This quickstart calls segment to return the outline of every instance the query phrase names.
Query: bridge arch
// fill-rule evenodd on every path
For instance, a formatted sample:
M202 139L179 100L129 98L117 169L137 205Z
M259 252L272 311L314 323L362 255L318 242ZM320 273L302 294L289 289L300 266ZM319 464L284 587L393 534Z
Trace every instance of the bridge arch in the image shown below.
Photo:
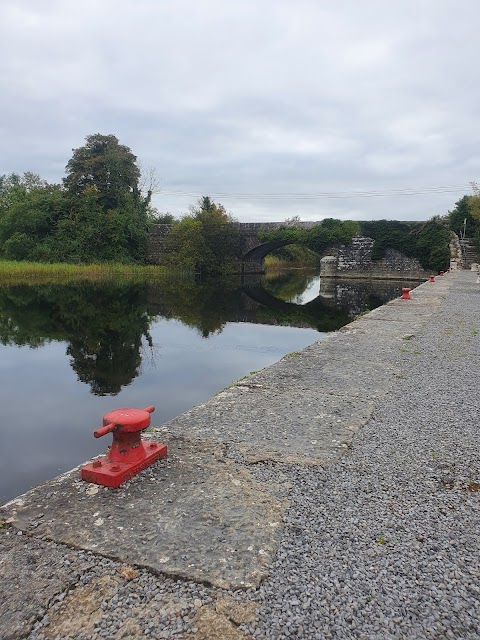
M298 243L295 241L286 240L282 241L276 241L266 242L255 247L247 252L241 259L245 262L251 261L256 262L263 260L267 255L273 251L285 246Z
M264 258L272 252L280 248L290 245L306 246L304 243L296 239L282 240L264 242L248 250L242 257L242 273L255 273L264 271ZM322 257L326 255L333 256L331 260L336 260L336 256L338 252L338 248L329 248L323 251L317 252L313 251L318 257L322 263Z

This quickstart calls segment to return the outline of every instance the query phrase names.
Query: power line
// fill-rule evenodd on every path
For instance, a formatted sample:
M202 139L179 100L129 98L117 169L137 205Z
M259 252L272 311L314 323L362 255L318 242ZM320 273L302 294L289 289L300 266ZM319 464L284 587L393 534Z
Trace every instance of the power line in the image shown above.
M412 196L432 194L455 193L465 193L472 188L468 185L445 185L436 187L410 188L396 189L344 191L330 192L304 193L269 193L213 192L207 190L202 192L174 190L175 189L163 189L159 193L164 195L177 196L200 197L206 193L213 198L219 198L259 200L288 200L290 199L301 200L334 199L346 199L406 196Z

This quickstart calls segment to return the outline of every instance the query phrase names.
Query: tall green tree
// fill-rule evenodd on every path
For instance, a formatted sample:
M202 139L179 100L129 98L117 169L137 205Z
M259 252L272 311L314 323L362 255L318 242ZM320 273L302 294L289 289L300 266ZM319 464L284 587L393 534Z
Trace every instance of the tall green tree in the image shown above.
M67 174L63 182L71 203L71 215L59 228L59 234L71 234L69 243L77 261L79 256L83 256L82 261L94 259L123 262L128 259L143 263L146 251L146 244L149 226L151 191L143 194L139 184L140 172L136 157L128 147L120 144L115 135L92 134L86 137L86 145L73 150L73 155L66 166ZM86 210L86 206L93 206L90 215ZM94 247L88 250L92 240ZM66 254L65 259L70 260L70 256ZM76 224L80 219L81 224Z
M239 229L238 222L228 213L222 205L214 202L207 196L202 198L191 209L191 213L183 218L180 222L176 223L167 237L166 247L167 251L166 258L167 263L173 265L194 270L201 273L210 274L228 271L240 260L244 241Z
M94 134L86 137L85 145L73 150L73 155L66 165L66 176L64 180L64 185L70 194L79 196L92 189L98 193L100 206L105 210L117 208L122 205L126 197L133 196L139 198L139 190L140 170L137 164L137 158L127 146L120 144L115 135L108 135Z
M474 217L472 215L470 204L470 196L465 195L460 200L455 203L455 207L448 215L450 228L459 235L462 230L466 221L466 231L467 235L472 233L473 229L476 225Z
M63 186L49 184L34 173L14 174L0 176L0 256L11 259L24 260L61 261L78 263L97 262L144 262L148 233L152 218L151 197L154 183L151 172L148 180L143 182L145 189L140 186L140 171L135 155L113 135L94 134L87 136L85 145L73 150L73 155L67 164Z

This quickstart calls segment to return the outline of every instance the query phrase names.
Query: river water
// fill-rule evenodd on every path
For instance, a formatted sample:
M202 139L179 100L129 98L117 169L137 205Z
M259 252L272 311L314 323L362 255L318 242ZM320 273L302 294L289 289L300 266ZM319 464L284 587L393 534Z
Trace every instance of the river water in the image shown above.
M288 353L299 350L339 328L364 311L374 308L399 295L405 283L377 281L320 281L318 274L300 270L270 276L205 282L181 279L139 284L115 283L0 287L0 401L2 421L0 456L0 503L79 464L106 449L111 437L95 440L91 432L100 426L103 414L115 408L155 405L152 424L158 425L203 401L241 377L270 365Z

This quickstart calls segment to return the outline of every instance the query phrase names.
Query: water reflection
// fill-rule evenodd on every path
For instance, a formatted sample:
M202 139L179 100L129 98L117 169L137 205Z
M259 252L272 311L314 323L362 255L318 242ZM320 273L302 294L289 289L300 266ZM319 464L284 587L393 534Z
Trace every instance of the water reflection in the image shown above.
M250 372L271 365L287 353L301 349L323 336L317 332L336 329L356 315L400 294L399 283L320 281L317 274L298 271L264 278L257 277L211 282L185 280L166 280L156 284L92 284L0 287L0 405L2 409L2 446L0 450L0 503L103 452L107 443L92 437L92 430L100 425L101 416L115 407L155 405L154 424L159 425L195 405L205 401L215 393Z
M92 284L63 286L23 286L0 289L0 342L5 345L39 347L50 341L62 341L68 344L66 352L70 358L70 362L80 381L90 385L92 393L97 395L116 394L138 374L141 362L140 349L143 337L149 342L149 328L152 317L148 313L147 292L144 286L107 284L100 287Z
M39 347L51 341L66 342L71 366L81 382L88 384L94 395L115 395L139 375L142 359L142 345L152 348L152 340L149 331L152 322L159 319L175 319L189 327L194 327L203 339L220 333L227 323L239 322L312 328L324 332L338 329L360 313L380 305L400 293L400 283L355 281L343 282L326 279L321 281L317 273L295 271L271 276L217 281L169 280L156 284L95 284L19 286L0 289L0 342L4 345ZM154 359L156 353L151 349L148 356Z

